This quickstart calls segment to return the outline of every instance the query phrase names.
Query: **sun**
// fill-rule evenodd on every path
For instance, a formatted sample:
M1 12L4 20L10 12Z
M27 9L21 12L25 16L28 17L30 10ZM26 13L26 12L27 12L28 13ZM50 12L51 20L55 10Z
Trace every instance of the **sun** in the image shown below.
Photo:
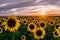
M41 15L45 15L46 14L45 11L42 11Z

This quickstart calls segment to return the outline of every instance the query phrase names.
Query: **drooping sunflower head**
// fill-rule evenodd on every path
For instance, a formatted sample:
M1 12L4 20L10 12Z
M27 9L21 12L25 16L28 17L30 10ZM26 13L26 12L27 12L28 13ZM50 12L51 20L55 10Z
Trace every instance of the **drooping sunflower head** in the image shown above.
M41 27L46 28L46 22L45 21L41 21L40 24Z
M0 26L0 33L4 32L3 31L3 30Z
M60 37L60 34L58 29L57 29L53 32L53 36L56 37Z
M17 17L13 16L8 16L8 20L7 18L6 22L4 22L5 27L4 28L5 30L9 30L11 32L16 30L20 27L19 20L18 21Z
M34 32L35 31L37 26L33 23L29 23L31 24L28 24L27 30L31 32Z
M22 35L21 40L26 40L26 36L24 35Z
M34 33L34 37L38 39L43 38L44 38L45 34L45 32L43 28L41 27L37 29Z

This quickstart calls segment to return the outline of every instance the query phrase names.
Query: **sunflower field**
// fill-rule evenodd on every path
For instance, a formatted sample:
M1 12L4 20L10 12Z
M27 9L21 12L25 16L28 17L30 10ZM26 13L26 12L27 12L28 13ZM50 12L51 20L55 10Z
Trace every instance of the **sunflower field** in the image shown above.
M60 40L60 17L58 16L3 16L5 17L0 17L0 40Z

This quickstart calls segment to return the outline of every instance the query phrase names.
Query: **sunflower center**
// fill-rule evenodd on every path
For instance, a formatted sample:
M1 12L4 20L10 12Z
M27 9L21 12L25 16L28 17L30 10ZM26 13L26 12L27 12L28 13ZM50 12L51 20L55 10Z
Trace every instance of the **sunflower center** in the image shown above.
M14 27L16 25L16 21L13 19L9 19L7 23L9 27Z
M59 26L60 25L56 25L57 30Z
M26 23L26 21L23 22Z
M55 20L58 21L58 19Z
M53 22L50 23L53 24Z
M32 24L28 27L33 30L35 26Z
M45 23L41 23L41 26L44 27L45 25Z
M41 36L42 35L42 31L41 30L37 30L36 32L37 36Z
M1 28L0 30L1 32Z
M3 22L4 22L4 20L0 20Z
M0 24L1 26L1 21Z
M55 33L56 37L58 34L56 31Z

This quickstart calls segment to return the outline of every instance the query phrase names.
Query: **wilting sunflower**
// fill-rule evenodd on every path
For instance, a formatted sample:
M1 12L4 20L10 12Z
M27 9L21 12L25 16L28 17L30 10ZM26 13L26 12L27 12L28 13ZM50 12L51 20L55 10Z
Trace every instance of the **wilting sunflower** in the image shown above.
M41 27L37 29L34 33L34 37L38 39L43 38L44 38L45 34L45 30Z
M19 20L18 20L16 16L8 16L6 21L4 23L5 27L4 25L4 29L10 31L11 32L15 32L16 29L17 31L20 26Z
M0 33L4 32L3 31L3 30L0 26Z
M35 32L37 26L33 23L29 23L31 24L28 24L27 30L31 32Z
M21 40L26 40L26 36L24 35L22 35Z
M46 28L46 22L44 21L40 21L40 24L39 24L41 27Z
M55 37L59 37L60 35L59 30L57 28L53 33L54 38Z

